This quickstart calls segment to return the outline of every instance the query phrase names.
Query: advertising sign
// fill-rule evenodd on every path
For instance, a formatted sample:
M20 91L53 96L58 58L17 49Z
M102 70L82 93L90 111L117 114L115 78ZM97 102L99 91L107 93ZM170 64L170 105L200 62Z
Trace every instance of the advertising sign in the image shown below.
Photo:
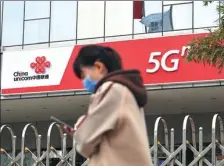
M187 62L185 57L189 48L188 45L189 41L198 36L202 36L206 34L193 34L189 35L175 36L145 39L111 42L103 43L101 45L112 47L121 55L123 63L125 69L136 69L140 70L144 80L145 85L180 83L196 81L197 82L215 80L224 80L224 72L220 73L216 68L208 65L193 63L195 62ZM17 51L13 52L9 51L3 52L2 83L2 95L48 92L70 91L83 89L82 82L75 77L72 66L78 52L82 46L77 45L75 46L33 50Z

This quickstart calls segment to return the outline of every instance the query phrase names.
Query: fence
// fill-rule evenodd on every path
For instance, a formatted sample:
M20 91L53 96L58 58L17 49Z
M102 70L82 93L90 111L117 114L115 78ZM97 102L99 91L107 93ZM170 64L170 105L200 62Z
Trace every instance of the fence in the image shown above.
M169 132L166 121L161 117L157 118L154 128L154 145L150 149L152 156L154 166L162 165L160 166L172 166L176 165L181 166L201 166L205 165L212 166L224 166L224 128L222 119L217 113L213 117L211 127L212 131L211 136L211 142L208 146L204 147L203 136L203 129L201 126L199 129L199 141L196 140L196 130L193 118L189 115L184 117L182 132L182 144L175 148L174 137L175 132L173 128L170 131L170 138L169 136ZM32 124L27 124L24 128L22 133L21 150L20 154L16 154L16 137L11 127L7 125L3 125L0 130L0 134L2 134L3 130L7 130L11 133L12 146L12 150L9 152L1 148L0 152L2 159L4 158L9 163L2 163L1 166L29 166L33 165L38 166L50 166L50 159L52 155L56 156L60 160L57 166L77 166L75 162L76 160L76 153L74 149L75 143L74 141L72 151L68 152L66 150L66 140L67 136L62 130L60 126L56 123L52 123L48 128L47 137L47 147L45 152L41 151L41 135L38 134L36 127ZM35 135L36 143L36 153L32 152L28 147L25 147L25 136L28 128L30 128L34 131ZM57 128L60 134L61 140L61 151L56 150L51 144L51 132L54 126ZM161 144L158 138L158 131L160 125L162 125L164 133L164 144ZM191 151L194 155L193 160L189 163L187 163L187 149ZM191 132L191 140L187 140L187 134L188 126L190 126ZM25 164L27 155L30 155L33 161L28 164ZM88 160L81 165L87 165ZM165 154L162 159L160 153ZM217 135L217 129L219 132L219 138ZM219 148L220 154L216 154ZM210 157L207 157L208 154L211 154ZM46 163L43 163L45 159ZM217 126L218 123L219 129Z

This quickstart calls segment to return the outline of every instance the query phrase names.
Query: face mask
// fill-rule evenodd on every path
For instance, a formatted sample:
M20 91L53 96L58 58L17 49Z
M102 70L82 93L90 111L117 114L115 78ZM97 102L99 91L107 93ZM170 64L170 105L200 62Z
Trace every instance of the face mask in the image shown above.
M98 82L99 81L95 81L93 80L88 76L87 75L83 81L84 86L87 90L88 91L92 93L94 93L96 86Z

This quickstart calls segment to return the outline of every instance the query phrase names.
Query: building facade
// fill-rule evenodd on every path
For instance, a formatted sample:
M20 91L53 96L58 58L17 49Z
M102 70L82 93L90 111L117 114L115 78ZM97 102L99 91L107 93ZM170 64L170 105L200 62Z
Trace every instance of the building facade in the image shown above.
M185 116L189 114L197 121L196 128L204 127L204 141L208 145L211 140L211 133L212 117L217 112L222 118L224 114L224 87L224 73L219 73L216 68L206 65L186 62L185 58L190 40L200 36L205 36L209 29L213 30L218 27L221 16L216 9L223 2L219 0L205 7L202 1L1 1L0 47L1 51L1 119L3 124L9 124L18 138L17 143L23 140L22 134L27 123L32 123L43 137L40 149L46 150L48 128L51 123L48 118L53 115L72 125L77 118L86 112L88 103L88 93L84 90L81 81L74 77L72 69L72 63L82 45L89 44L97 44L106 45L114 48L120 53L126 69L135 68L140 69L149 97L149 101L146 107L146 119L151 145L155 144L154 136L155 132L154 123L159 116L163 116L167 121L170 128L175 128L175 146L181 145L184 131L182 124ZM36 141L31 137L32 133L27 133L26 146L35 151ZM56 148L60 148L60 136L52 132L54 138L52 141ZM11 148L10 140L4 132L3 138L4 146L7 150ZM15 148L19 153L22 144L18 143ZM68 143L68 148L72 147L71 139ZM165 143L163 136L160 143ZM199 129L196 136L199 137Z
M57 1L1 1L2 8L2 45L5 50L10 49L17 50L19 49L47 47L81 44L119 40L124 40L155 37L204 32L208 28L212 29L218 26L220 16L216 10L217 5L221 2L217 1L207 7L204 7L202 2L198 1L147 1L143 2L123 1ZM148 21L143 21L148 17Z

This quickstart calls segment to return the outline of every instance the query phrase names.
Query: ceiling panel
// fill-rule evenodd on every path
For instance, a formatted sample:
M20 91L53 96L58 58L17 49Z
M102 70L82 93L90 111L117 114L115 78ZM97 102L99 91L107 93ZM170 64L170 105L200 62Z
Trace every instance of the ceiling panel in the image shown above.
M68 96L54 97L38 98L26 99L4 100L1 101L1 117L2 123L25 122L42 121L48 121L50 116L55 116L61 119L66 120L74 120L78 117L86 112L88 104L89 99L89 95L81 95L79 96ZM148 103L145 109L147 115L153 115L176 114L200 113L209 112L224 112L224 86L220 86L218 87L189 88L183 89L157 90L152 91L148 91Z

